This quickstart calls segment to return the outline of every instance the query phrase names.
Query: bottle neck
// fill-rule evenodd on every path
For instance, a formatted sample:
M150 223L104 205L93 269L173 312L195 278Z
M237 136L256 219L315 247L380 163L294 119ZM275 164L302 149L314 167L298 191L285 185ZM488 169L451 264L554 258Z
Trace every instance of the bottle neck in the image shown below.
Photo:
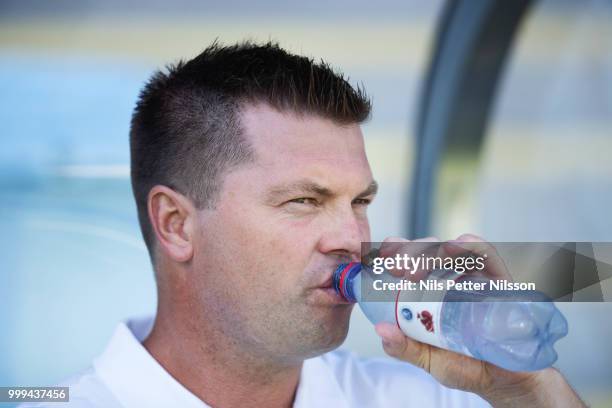
M356 303L357 301L353 288L353 281L359 274L362 268L362 264L358 262L353 262L349 263L343 263L338 266L333 275L333 286L337 293L347 301L350 302Z

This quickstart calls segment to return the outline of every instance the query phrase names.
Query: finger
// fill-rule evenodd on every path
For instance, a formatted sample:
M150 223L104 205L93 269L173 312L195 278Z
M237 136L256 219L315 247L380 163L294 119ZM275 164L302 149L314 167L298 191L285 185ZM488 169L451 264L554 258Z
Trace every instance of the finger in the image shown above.
M487 277L498 279L502 279L513 280L513 279L505 263L495 247L478 235L468 233L460 235L456 241L470 243L470 246L474 245L474 252L481 256L487 256L485 263L485 269Z
M438 238L432 236L414 240L410 240L400 237L389 237L384 240L381 244L379 250L380 256L386 257L394 255L398 253L407 253L418 252L418 249L409 251L412 243L417 243L440 242ZM416 245L417 248L425 247L427 246L420 246Z
M397 253L401 247L407 243L411 242L410 240L400 237L387 237L381 244L379 249L379 253L381 257L386 257L391 256Z
M436 237L428 237L412 241L417 245L411 245L409 249L410 255L418 257L421 256L425 259L437 256L437 255L441 241ZM415 281L419 281L427 278L432 271L432 266L422 261L415 270L411 270L409 280Z
M386 239L381 246L381 256L388 258L392 258L398 255L412 257L419 256L422 254L432 252L440 241L435 237L427 237L411 241L400 238L394 237ZM415 270L394 267L387 269L390 274L397 277L402 277L413 281L417 281L427 276L428 272L420 267Z
M391 356L402 360L408 362L421 368L430 373L431 365L431 356L426 344L415 341L406 336L397 326L390 323L380 323L375 326L375 330L382 340L385 352Z
M388 237L382 242L377 255L383 259L392 258L401 251L401 248L405 245L411 241L404 238L398 237ZM394 276L402 277L404 273L402 270L395 268L394 263L386 263L385 270L390 274Z
M375 326L377 334L382 337L384 351L391 356L414 365L426 371L436 378L441 383L449 387L474 391L485 385L488 380L487 375L491 370L490 364L467 356L419 342L404 335L397 326L389 323L381 323Z
M474 234L463 234L455 240L446 242L441 246L443 251L449 256L456 257L470 255L475 255L484 258L484 270L471 274L474 275L480 275L492 279L502 279L513 280L505 263L493 245Z

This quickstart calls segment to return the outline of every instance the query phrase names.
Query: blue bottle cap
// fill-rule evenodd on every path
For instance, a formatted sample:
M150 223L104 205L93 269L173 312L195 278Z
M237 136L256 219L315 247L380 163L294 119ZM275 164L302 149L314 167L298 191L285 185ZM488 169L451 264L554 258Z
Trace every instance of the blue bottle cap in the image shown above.
M334 288L339 295L343 297L346 301L353 302L357 301L354 292L353 294L352 280L358 275L362 268L362 264L358 262L353 262L349 263L343 263L338 266L333 275L333 284Z

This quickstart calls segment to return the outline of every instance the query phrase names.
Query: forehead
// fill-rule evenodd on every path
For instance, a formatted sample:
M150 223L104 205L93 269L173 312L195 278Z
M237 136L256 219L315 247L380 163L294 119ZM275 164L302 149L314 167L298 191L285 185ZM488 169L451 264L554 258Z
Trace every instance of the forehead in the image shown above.
M291 175L291 173L313 173L312 176L323 176L329 178L339 172L346 177L352 176L359 179L371 179L371 174L365 151L362 132L359 124L339 125L330 120L312 115L297 116L296 114L280 112L266 105L245 106L241 118L245 137L255 151L257 166Z

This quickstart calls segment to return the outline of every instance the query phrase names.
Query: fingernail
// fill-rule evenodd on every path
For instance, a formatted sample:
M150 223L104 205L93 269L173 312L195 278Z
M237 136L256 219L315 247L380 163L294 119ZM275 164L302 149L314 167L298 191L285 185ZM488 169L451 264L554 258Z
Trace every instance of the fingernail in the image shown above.
M383 339L389 337L390 335L388 326L384 325L376 325L375 328L376 333Z
M381 337L383 344L383 346L390 348L392 348L396 346L396 342L394 336L392 332L392 328L388 326L384 325L376 325L375 330L380 337Z

